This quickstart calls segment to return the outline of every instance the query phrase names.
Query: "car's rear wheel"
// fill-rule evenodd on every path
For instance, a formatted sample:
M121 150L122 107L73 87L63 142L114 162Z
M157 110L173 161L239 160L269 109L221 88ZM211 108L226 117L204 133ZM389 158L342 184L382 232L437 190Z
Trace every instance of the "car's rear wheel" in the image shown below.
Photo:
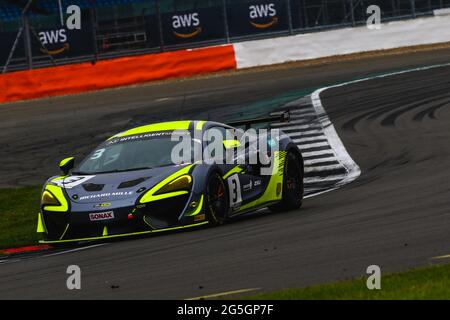
M206 196L206 202L207 214L209 222L214 225L219 225L224 223L228 219L229 205L228 191L224 181L220 174L215 172L210 175L207 182L205 198Z
M303 167L301 159L296 153L292 152L288 152L286 156L284 171L283 182L282 200L278 203L269 207L270 210L274 212L286 211L298 209L302 206L303 196L304 191L303 176Z

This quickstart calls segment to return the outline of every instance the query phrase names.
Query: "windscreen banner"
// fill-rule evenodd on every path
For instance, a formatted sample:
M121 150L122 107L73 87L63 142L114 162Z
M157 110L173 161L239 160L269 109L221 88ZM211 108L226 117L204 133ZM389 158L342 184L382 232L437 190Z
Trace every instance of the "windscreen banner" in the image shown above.
M259 34L276 32L289 31L289 26L286 0L264 0L262 1L257 1L241 2L234 4L229 4L227 10L229 25L229 32L231 37L238 37Z

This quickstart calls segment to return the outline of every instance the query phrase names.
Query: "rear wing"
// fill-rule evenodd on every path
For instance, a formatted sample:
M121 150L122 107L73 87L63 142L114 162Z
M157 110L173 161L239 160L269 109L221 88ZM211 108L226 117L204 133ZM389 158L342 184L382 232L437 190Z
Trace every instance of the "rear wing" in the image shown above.
M278 122L289 122L290 120L290 115L289 111L284 111L283 113L271 116L258 118L244 120L227 123L227 125L234 127L245 127L245 131L246 130L250 129L252 125L257 124L263 123Z

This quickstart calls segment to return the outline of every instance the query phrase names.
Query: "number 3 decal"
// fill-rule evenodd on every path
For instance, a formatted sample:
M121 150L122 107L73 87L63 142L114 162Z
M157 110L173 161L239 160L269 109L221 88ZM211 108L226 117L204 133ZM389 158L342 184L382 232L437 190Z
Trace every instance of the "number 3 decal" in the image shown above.
M240 204L242 202L241 191L241 187L239 179L237 174L233 174L235 175L230 176L228 180L228 184L230 192L229 191L230 199L230 205L233 206Z
M90 159L90 160L94 160L98 159L102 156L106 149L102 148L104 149L100 149L96 150Z

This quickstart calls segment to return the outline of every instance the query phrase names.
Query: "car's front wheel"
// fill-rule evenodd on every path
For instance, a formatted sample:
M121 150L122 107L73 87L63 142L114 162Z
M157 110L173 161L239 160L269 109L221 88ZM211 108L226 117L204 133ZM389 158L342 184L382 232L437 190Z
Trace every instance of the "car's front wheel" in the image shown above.
M228 217L229 207L229 200L227 188L225 182L219 173L215 172L210 175L207 182L205 198L206 198L206 202L207 214L209 222L214 225L218 225L222 224L226 221Z

